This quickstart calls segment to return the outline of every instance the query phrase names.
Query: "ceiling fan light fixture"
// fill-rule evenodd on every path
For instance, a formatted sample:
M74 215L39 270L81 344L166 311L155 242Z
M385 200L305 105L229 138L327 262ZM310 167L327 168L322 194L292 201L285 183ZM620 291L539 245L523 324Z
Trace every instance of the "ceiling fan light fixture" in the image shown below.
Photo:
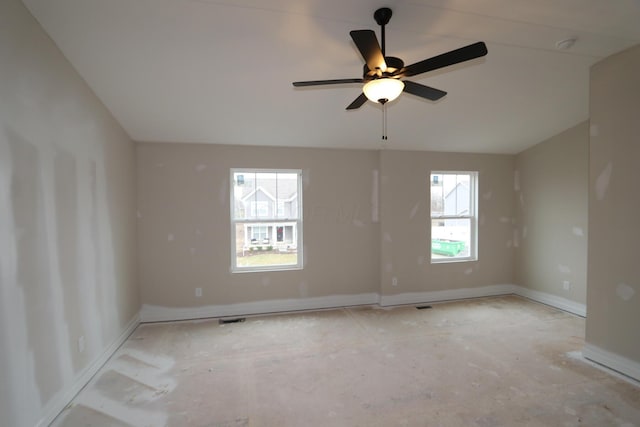
M385 77L369 81L364 85L363 90L366 97L371 101L383 104L395 100L402 92L405 86L403 82L398 79Z

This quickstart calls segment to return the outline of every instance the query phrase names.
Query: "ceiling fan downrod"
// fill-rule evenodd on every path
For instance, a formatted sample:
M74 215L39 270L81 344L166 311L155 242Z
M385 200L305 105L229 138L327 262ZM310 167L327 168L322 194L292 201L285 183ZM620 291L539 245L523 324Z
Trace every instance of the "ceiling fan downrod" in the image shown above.
M385 27L388 23L392 15L392 9L385 7L384 8L380 8L376 10L374 14L374 18L377 24L381 26L381 49L383 57L385 56Z

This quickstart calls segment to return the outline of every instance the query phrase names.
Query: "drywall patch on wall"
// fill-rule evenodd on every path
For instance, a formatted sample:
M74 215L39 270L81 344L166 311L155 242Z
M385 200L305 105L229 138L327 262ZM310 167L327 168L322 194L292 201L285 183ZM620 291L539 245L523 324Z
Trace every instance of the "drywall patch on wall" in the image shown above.
M566 274L570 274L572 271L570 267L566 265L560 264L559 263L557 267L559 272Z
M172 242L176 239L175 238L174 234L169 233L167 236L167 237L168 242Z
M208 166L205 164L198 164L195 169L198 173L202 172L206 170Z
M485 192L483 195L483 199L485 200L489 200L491 199L493 195L493 191L490 190L490 191Z
M511 218L504 216L503 216L499 218L499 221L502 223L506 223L504 224L511 222Z
M629 301L635 294L635 292L634 288L629 285L625 283L621 283L617 285L616 289L616 293L618 297L625 301Z
M599 136L599 129L597 124L591 124L590 127L589 132L591 137L595 137Z
M393 271L393 267L392 263L386 263L385 266L385 270L387 273L391 273Z
M602 201L604 198L608 189L612 173L613 165L610 161L599 175L596 180L595 187L596 196L599 201Z
M383 241L391 244L392 240L391 236L389 232L384 232L383 235Z
M352 222L354 226L359 227L357 228L362 228L366 226L366 224L362 221L358 219L354 219Z
M572 227L572 233L576 236L580 237L584 237L584 232L582 228L577 226L573 226L575 227Z
M373 224L379 222L379 172L377 169L372 171L372 184L371 205L372 211L371 215Z
M413 219L417 214L420 208L421 203L420 201L416 203L410 211L409 214L409 219Z
M425 261L425 257L424 255L420 255L419 257L418 255L417 264L419 265L423 265Z

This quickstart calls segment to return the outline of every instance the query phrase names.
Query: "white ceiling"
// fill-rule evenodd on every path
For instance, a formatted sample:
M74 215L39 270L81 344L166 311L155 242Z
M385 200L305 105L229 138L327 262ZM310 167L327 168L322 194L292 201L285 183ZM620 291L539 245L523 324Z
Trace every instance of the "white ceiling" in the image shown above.
M354 148L381 148L498 153L517 153L588 118L588 67L603 58L640 42L640 0L416 0L412 1L346 0L23 0L26 5L69 60L134 140L143 141ZM448 96L434 103L406 94L388 106L388 142L381 144L382 113L379 105L368 102L357 111L344 110L362 91L359 84L293 89L292 81L361 77L363 61L348 33L352 29L379 29L372 16L377 7L390 6L394 14L386 28L386 53L412 63L481 40L487 42L487 57L410 79L448 92ZM577 36L576 44L569 50L556 50L556 41Z

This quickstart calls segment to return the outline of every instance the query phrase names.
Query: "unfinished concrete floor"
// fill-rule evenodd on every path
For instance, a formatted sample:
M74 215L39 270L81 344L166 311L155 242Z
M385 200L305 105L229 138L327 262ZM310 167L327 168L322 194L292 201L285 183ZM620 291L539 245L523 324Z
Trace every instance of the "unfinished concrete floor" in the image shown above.
M640 426L640 388L593 366L579 357L584 335L584 319L518 297L508 296L437 304L423 310L405 306L388 309L364 307L248 318L244 323L220 325L217 320L193 321L141 325L52 425L57 426L228 426Z

